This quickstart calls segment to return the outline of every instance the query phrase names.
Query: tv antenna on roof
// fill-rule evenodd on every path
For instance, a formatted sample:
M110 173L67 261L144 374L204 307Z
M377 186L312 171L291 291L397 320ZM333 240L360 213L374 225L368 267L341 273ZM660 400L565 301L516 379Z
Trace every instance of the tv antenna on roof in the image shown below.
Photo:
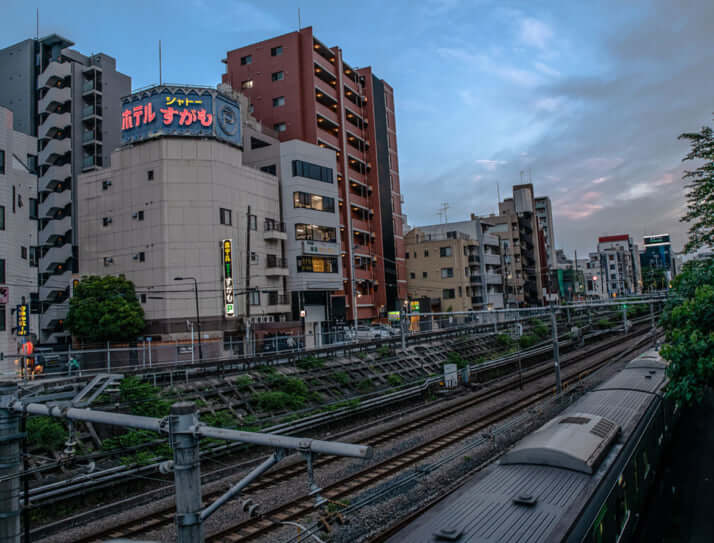
M447 211L449 207L449 205L447 202L443 202L438 212L438 214L440 217L440 223L441 223L442 216L444 220L444 223L448 223L448 218Z

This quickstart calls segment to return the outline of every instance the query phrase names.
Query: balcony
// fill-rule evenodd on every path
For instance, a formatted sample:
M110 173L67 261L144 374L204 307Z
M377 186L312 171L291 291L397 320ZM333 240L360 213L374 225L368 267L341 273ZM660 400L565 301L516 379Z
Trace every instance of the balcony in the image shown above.
M488 273L487 272L485 276L486 280L486 284L495 284L499 285L502 284L502 278L500 274Z
M37 89L41 89L47 87L55 87L57 82L57 81L65 79L71 75L71 62L51 62L47 67L37 78Z
M469 281L471 284L475 284L480 285L482 281L481 280L481 276L478 274L471 274L469 277Z
M51 87L45 95L38 103L38 113L51 112L55 112L60 107L71 100L71 87L65 87L61 88L57 87Z
M287 263L286 259L278 257L275 255L267 255L266 260L266 268L265 275L269 277L284 276L288 276L289 272Z
M346 97L349 100L358 108L362 107L364 102L362 97L359 92L345 85L343 90Z
M345 107L345 115L348 122L349 122L361 130L366 126L367 122L362 119L361 115Z
M93 105L87 105L82 108L82 120L86 120L90 119L94 117L101 117L102 111L101 105L97 105L91 104Z
M50 192L44 201L39 204L39 215L42 217L46 217L53 213L53 210L63 209L72 202L71 191L67 190L60 192Z
M268 219L266 219L264 223L264 239L272 241L283 240L287 240L288 238L286 231L285 223Z
M39 187L40 191L47 190L53 190L60 183L65 183L72 176L70 164L65 164L61 165L51 165L40 178L39 183Z
M369 164L366 164L361 160L351 155L348 155L348 159L349 167L353 170L361 174L365 175L370 168Z
M50 265L60 263L66 263L72 256L72 245L69 243L56 247L52 247L44 254L46 255L40 257L39 268L39 272L48 272Z
M276 292L267 292L267 305L270 306L287 305L290 303L287 294L280 294Z
M337 83L337 79L331 72L331 70L320 64L314 62L314 71L315 77L319 79L331 87L335 88Z
M369 210L369 200L365 197L354 193L354 192L350 191L350 206L359 206L358 209Z
M478 305L483 304L483 297L481 296L472 296L471 299L471 303L475 305Z
M501 258L500 255L492 254L484 254L485 262L487 265L500 266L501 262Z
M85 130L82 134L82 139L83 145L93 145L102 143L102 134L95 130Z
M339 120L338 115L336 111L337 105L336 101L333 107L327 107L318 101L316 105L316 111L318 115L326 119L330 122L334 124L336 128L339 124ZM319 117L318 122L319 124Z
M92 93L102 93L102 86L101 81L97 81L93 80L84 80L82 87L83 96Z
M367 221L358 219L353 217L352 220L352 226L353 230L360 231L370 236L371 232L369 225Z
M468 262L471 264L480 264L480 257L475 255L470 255L468 258Z
M347 143L360 152L366 152L369 148L369 144L365 140L349 131L347 131Z
M102 156L100 155L86 155L83 160L82 165L82 171L90 170L96 168L101 168L103 163Z

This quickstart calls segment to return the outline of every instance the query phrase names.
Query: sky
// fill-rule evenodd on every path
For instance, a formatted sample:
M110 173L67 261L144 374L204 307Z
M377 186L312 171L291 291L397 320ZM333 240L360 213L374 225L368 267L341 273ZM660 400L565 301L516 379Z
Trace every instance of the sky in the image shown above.
M75 48L86 54L103 52L117 58L118 69L131 77L134 89L158 82L158 40L162 40L164 81L188 84L215 85L220 82L226 51L298 29L298 6L303 27L312 25L315 35L328 46L339 45L352 67L368 66L394 87L401 188L410 225L438 224L440 203L448 203L448 220L466 220L470 213L485 215L497 211L497 193L509 197L511 186L530 179L538 195L552 198L556 245L570 255L594 250L600 235L630 233L638 244L643 235L670 232L677 251L685 243L687 226L678 221L685 208L682 172L697 165L681 162L689 147L677 136L712 124L714 93L712 30L714 26L714 1L641 0L584 2L483 0L368 1L357 3L307 1L149 0L36 2L10 0L0 20L0 48L36 34L35 6L40 10L40 36L56 32L75 42Z

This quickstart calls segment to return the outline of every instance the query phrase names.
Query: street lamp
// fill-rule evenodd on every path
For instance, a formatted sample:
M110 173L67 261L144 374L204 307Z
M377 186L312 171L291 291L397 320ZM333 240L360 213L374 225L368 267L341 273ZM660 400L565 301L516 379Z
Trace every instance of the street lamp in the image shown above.
M198 292L197 279L193 277L175 277L174 280L176 281L189 280L193 280L194 284L195 299L196 309L196 317L197 325L198 337L199 359L202 360L203 358L201 336L201 330L199 308Z

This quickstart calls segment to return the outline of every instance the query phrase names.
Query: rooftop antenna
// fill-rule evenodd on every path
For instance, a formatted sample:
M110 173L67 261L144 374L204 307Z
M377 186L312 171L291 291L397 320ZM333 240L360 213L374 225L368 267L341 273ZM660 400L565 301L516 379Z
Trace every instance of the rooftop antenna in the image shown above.
M502 202L501 201L500 192L500 186L498 182L496 183L497 187L497 193L498 203Z
M158 45L158 49L159 69L159 85L162 85L162 46L161 41L159 38Z
M440 221L443 214L444 222L445 224L448 223L448 218L447 211L449 207L449 205L447 202L443 202L438 213L440 217Z
M302 30L301 29L301 14L300 7L297 8L298 16L298 31Z

